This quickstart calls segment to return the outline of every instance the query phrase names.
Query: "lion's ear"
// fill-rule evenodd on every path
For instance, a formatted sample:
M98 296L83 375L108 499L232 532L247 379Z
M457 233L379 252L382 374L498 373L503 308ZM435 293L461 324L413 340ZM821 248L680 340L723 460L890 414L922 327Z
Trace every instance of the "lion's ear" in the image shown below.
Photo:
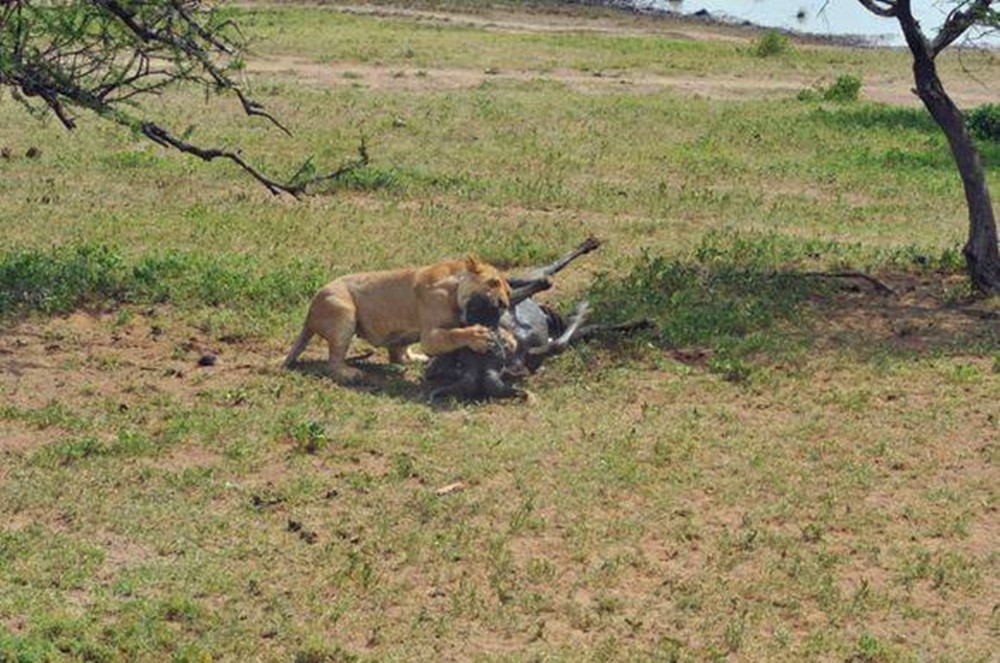
M469 254L466 258L466 269L470 272L476 274L480 274L483 270L484 264L476 257Z

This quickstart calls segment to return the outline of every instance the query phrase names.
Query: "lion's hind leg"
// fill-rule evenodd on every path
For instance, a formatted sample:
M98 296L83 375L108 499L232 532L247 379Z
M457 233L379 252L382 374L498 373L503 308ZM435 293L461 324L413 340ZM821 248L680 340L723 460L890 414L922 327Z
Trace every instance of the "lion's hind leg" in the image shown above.
M311 314L311 326L314 332L320 335L327 341L329 352L328 362L332 377L337 381L343 383L355 382L363 376L362 372L346 364L346 356L353 338L357 330L357 311L346 289L342 291L333 291L326 293L322 299L315 302Z

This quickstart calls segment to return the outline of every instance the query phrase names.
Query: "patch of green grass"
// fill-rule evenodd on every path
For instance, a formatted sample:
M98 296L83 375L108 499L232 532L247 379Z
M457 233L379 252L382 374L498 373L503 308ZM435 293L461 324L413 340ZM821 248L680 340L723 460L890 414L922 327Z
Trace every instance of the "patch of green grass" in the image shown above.
M775 349L787 342L787 335L777 332L783 323L807 324L804 306L810 296L822 291L822 284L796 272L788 266L802 263L817 247L781 237L710 233L690 257L674 259L644 255L626 276L617 279L605 277L594 285L595 315L621 321L644 318L654 321L658 330L658 342L672 348L693 347L709 348L715 352L710 364L713 369L736 381L745 378L749 369L744 362L746 357L756 352Z
M107 455L134 457L153 455L163 450L168 444L170 438L169 434L159 439L154 438L142 431L122 428L113 440L104 440L91 434L87 434L62 439L45 446L32 456L31 461L35 464L45 467L69 466L90 459Z
M97 298L115 299L123 296L125 275L121 256L106 246L80 245L51 251L25 250L5 253L0 261L0 313L9 313L19 309L36 310L46 313L65 312Z
M311 643L304 648L296 652L293 659L293 663L354 663L360 659L358 655L353 654L345 650L339 646L322 643Z
M831 101L843 103L858 101L862 84L861 78L850 74L842 74L836 78L834 82L822 90L822 98L827 101Z
M19 407L9 404L0 407L0 419L19 421L36 428L43 429L58 427L73 431L85 431L91 429L93 422L60 402L53 400L42 406L31 408Z
M901 107L882 104L865 104L832 110L817 109L814 114L824 121L845 129L855 128L899 132L907 131L936 136L941 131L928 112L923 107Z
M118 658L118 653L114 648L102 642L92 634L86 620L64 619L51 619L40 628L27 635L15 635L5 636L0 631L0 659L13 661L19 663L31 663L67 659L110 663Z
M731 382L743 382L753 374L756 361L772 362L792 358L809 348L814 326L822 312L813 305L835 293L838 282L834 274L895 270L932 276L963 271L964 265L958 246L939 252L914 246L886 250L872 249L861 245L798 239L791 236L727 230L707 233L690 254L673 257L642 254L625 275L599 274L592 288L595 318L611 321L646 319L655 323L656 333L650 340L668 349L695 350L706 357L705 365ZM979 376L977 367L958 367L956 376ZM983 340L987 346L997 338L988 333Z
M109 246L81 243L47 249L21 249L0 254L0 315L34 311L51 314L67 312L84 306L112 306L125 303L154 304L166 303L244 309L249 306L267 309L298 304L321 283L322 277L317 270L300 263L262 272L252 255L213 255L172 251L150 253L130 262L120 250Z
M331 194L346 190L361 191L384 191L396 193L406 193L412 190L425 189L448 191L467 192L482 188L482 184L469 177L459 176L437 175L410 168L373 166L369 165L349 171L342 177L327 184L317 185L316 193Z
M892 647L870 634L865 633L859 637L854 650L846 660L852 663L890 663L893 661L903 660L894 651Z
M112 170L123 170L136 169L140 170L154 168L169 162L165 155L152 151L152 148L144 145L142 150L112 152L100 156L100 163Z
M817 85L812 88L801 90L797 96L800 101L817 101L821 100L841 103L856 102L859 98L862 83L859 77L849 74L842 74L837 77L834 82L827 86Z
M558 257L558 253L549 247L552 245L533 239L529 234L518 231L512 232L494 232L483 238L483 247L478 251L481 257L488 262L504 269L515 267L524 267L545 264Z
M37 456L37 463L52 465L67 465L91 457L102 455L109 452L109 446L93 436L84 436L84 437L62 441L49 446Z

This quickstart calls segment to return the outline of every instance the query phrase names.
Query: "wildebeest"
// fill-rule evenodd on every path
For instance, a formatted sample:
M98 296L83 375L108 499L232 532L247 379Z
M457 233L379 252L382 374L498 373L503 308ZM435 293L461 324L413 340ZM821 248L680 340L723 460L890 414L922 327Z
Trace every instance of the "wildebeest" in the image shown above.
M647 320L616 325L584 324L587 312L587 302L580 303L568 321L553 309L534 300L532 296L553 286L549 278L559 272L575 259L598 248L601 243L591 236L573 251L552 263L519 276L512 276L507 279L511 288L510 309L503 310L485 298L474 297L469 300L463 313L463 324L480 324L493 330L493 344L487 352L479 353L465 349L437 356L428 363L425 373L426 380L443 385L431 390L429 402L448 395L471 400L495 398L524 397L528 395L525 390L512 384L510 380L532 373L540 367L545 358L561 352L572 343L590 337L596 333L612 331L625 332L649 327Z

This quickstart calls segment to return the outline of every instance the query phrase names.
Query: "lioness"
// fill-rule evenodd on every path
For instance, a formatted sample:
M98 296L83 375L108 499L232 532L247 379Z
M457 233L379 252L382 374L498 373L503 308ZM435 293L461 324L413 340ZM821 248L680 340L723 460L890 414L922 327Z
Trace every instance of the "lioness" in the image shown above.
M313 298L302 331L285 359L284 366L290 367L305 348L312 336L316 333L328 341L330 370L335 380L346 383L361 378L361 371L346 365L345 358L352 338L356 335L375 345L388 347L390 362L401 363L416 359L407 348L418 340L426 354L437 355L464 348L484 353L491 344L491 331L482 325L459 326L467 302L474 296L485 297L497 307L508 309L510 298L510 286L496 268L470 256L464 260L447 261L423 267L360 273L345 275L328 283Z

